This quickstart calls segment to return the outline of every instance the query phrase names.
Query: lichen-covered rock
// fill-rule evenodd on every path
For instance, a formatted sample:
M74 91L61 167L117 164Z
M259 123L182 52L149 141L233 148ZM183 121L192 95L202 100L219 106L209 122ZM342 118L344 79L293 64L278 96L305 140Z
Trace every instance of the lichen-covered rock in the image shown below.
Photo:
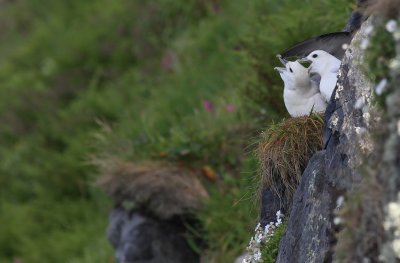
M121 208L115 208L110 215L110 221L107 232L107 236L110 242L116 250L116 257L119 263L178 263L199 262L199 257L189 246L185 238L185 228L183 224L180 220L160 220L137 212L129 213Z
M369 136L371 131L371 125L374 120L371 105L371 99L373 90L373 86L366 78L363 71L360 67L363 61L364 50L360 46L361 41L367 38L366 29L370 28L371 21L367 20L356 34L342 61L342 65L338 75L338 83L331 101L330 113L326 115L325 124L325 130L326 152L327 150L326 158L327 170L334 171L337 176L344 177L339 179L336 186L347 190L355 186L360 179L356 169L360 164L362 160L362 156L360 150L367 154L373 150L372 141Z
M373 152L369 155L363 155L364 161L357 171L364 177L358 190L349 197L340 215L344 220L343 229L338 235L338 243L335 249L336 262L346 263L357 262L400 262L400 227L399 214L400 200L398 196L400 189L400 164L399 160L400 154L400 148L399 123L400 111L398 106L400 102L400 72L400 61L399 57L400 51L400 31L397 25L399 20L389 20L397 17L387 17L394 13L398 14L400 7L396 1L380 1L373 13L375 15L373 32L368 49L366 51L368 73L376 78L375 99L381 110L381 117L378 124L373 131ZM389 5L396 3L395 7Z
M333 188L331 184L327 184L325 180L325 151L321 151L314 155L304 173L300 184L294 196L292 210L290 216L289 224L285 235L280 242L279 252L277 260L278 263L299 262L324 262L331 258L330 250L331 236L331 223L328 217L330 216L331 210L335 208L335 201L332 197Z

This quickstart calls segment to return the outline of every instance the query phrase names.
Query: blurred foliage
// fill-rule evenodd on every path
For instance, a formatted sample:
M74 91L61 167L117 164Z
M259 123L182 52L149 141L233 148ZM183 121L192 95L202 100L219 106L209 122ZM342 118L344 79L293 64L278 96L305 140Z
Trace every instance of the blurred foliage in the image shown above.
M393 34L387 31L385 27L386 23L389 22L381 18L375 18L378 19L375 27L373 29L370 37L367 41L368 45L365 55L365 62L362 68L369 79L378 86L382 81L387 83L381 93L377 94L376 89L373 98L377 105L386 110L386 98L394 89L396 85L395 82L388 72L390 72L390 66L393 66L392 62L396 56L396 43Z
M382 20L378 25L374 27L371 38L368 43L368 47L366 53L366 63L364 71L367 73L366 75L371 81L375 82L379 81L383 78L387 77L387 74L390 70L389 66L391 61L396 55L395 45L395 41L392 34L388 32L385 28L385 24Z
M0 262L9 262L18 258L25 262L112 262L113 251L103 238L110 204L105 196L91 186L97 171L87 163L91 156L114 156L131 160L160 159L183 161L188 165L196 167L210 165L223 174L215 185L210 184L211 200L204 218L205 234L210 250L206 253L222 261L222 250L230 260L243 249L254 215L244 213L253 200L237 201L243 193L243 179L254 175L239 173L248 138L271 121L285 114L281 97L282 82L272 68L278 64L275 55L289 46L310 36L342 29L350 10L349 1L317 0L298 1L182 0L131 1L115 0L80 1L76 0L5 0L0 2L0 121L4 124L0 130L0 183L2 187L0 194ZM217 238L214 233L218 233L228 239ZM243 214L243 220L238 220L237 214ZM254 162L249 170L256 171Z
M198 217L203 224L203 231L200 236L205 240L209 247L208 251L202 255L208 262L216 263L223 262L234 262L235 258L243 254L248 243L252 230L256 224L257 216L257 207L254 201L253 194L257 191L253 188L254 182L252 181L256 159L248 157L243 163L241 173L243 177L239 179L230 174L223 174L224 185L210 190L210 198L207 203L207 209L199 213Z

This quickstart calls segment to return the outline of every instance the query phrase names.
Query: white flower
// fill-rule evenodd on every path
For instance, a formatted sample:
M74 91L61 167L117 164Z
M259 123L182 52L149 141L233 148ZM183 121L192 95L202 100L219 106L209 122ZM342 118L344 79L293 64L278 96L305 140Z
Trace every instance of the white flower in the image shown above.
M279 209L276 213L276 216L279 220L279 218L283 217L283 215Z
M269 233L272 229L273 231L274 225L274 224L275 223L271 222L265 226L265 228L264 232L267 233Z
M398 195L398 200L394 202L390 202L387 206L387 212L385 220L383 225L385 230L393 234L393 239L391 243L392 248L395 255L399 260L400 258L400 192Z
M397 41L399 41L400 39L400 30L396 30L393 34L394 39Z
M365 101L364 97L359 97L361 98L358 98L354 105L355 110L356 109L360 109L364 106L365 102Z
M259 250L255 252L254 256L254 260L257 262L261 260L261 250L260 252Z
M384 91L386 87L387 83L387 79L385 78L381 80L375 88L375 91L377 95L381 95Z
M400 120L398 120L397 125L397 133L400 137Z
M389 20L386 24L385 26L387 31L391 33L395 32L395 31L397 28L397 22L394 20Z
M342 206L344 202L344 197L343 196L339 196L336 202L336 204L338 208Z
M341 224L342 223L342 219L339 217L335 217L333 221L334 224L337 225Z
M363 127L355 127L355 130L357 134L362 135L366 133L367 131L367 129Z
M398 203L392 202L388 204L388 210L390 217L395 218L400 218L400 205Z
M360 44L360 48L364 50L368 48L369 44L369 39L366 39L366 38L362 40Z
M364 32L366 33L364 34L370 35L373 31L374 27L371 25L370 25L366 27Z
M347 44L343 44L342 47L343 50L347 50L349 47L349 45Z
M392 243L392 247L395 254L397 258L400 258L400 239L398 238L399 239L395 239Z
M399 58L397 58L393 59L390 63L389 66L392 70L396 70L400 68L400 62Z
M262 234L257 234L255 240L257 243L261 243L263 241L264 237Z
M262 262L262 256L260 248L262 245L267 243L270 241L270 237L274 235L274 231L278 226L282 224L282 218L285 216L280 212L282 211L277 211L276 216L276 222L271 222L266 225L263 230L260 223L258 223L255 229L255 233L253 237L251 237L249 244L247 248L249 255L247 258L243 259L242 263L255 263Z

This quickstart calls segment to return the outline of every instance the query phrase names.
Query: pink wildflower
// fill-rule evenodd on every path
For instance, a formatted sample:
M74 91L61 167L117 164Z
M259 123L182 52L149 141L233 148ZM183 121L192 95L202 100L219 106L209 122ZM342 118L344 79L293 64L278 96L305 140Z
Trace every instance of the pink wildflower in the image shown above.
M234 106L232 104L228 104L226 107L226 111L230 113L234 111Z
M215 14L219 14L221 10L221 7L219 3L213 3L212 8L213 13Z
M176 59L176 56L174 52L169 50L164 55L162 59L162 63L161 63L164 70L169 72L173 70Z
M209 112L213 112L214 110L214 106L212 102L208 100L204 100L203 103L203 107L205 111Z

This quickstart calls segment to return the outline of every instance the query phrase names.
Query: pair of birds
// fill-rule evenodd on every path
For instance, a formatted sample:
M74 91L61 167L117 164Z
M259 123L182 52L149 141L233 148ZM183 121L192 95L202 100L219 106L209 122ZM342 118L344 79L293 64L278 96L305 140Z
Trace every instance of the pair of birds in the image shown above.
M387 8L386 13L388 13L393 5L388 5L392 2L397 2L393 0L387 0L384 4L377 0L357 0L357 6L356 10L352 12L343 31L325 34L303 41L288 49L282 52L278 57L285 67L280 67L274 68L279 71L284 84L284 101L289 114L294 117L308 115L313 111L318 112L324 112L330 99L337 82L337 75L345 50L343 46L350 43L355 33L360 29L361 25L369 16L362 13L367 9L380 9ZM305 60L311 63L308 69L302 66L300 62ZM304 58L293 62L287 60L292 57ZM316 73L320 76L309 76Z
M350 43L354 34L359 28L364 18L359 12L353 12L346 27L346 31L324 34L301 42L283 51L278 57L285 67L275 67L284 82L284 101L289 114L293 117L308 115L312 112L324 112L330 99L337 82L337 74L339 70L342 59L345 53L343 46ZM306 69L301 63L306 61L312 64ZM287 61L291 57L302 58L295 61Z
M312 52L305 58L294 61L289 61L278 55L278 58L285 67L277 67L275 68L279 73L284 83L284 102L289 114L293 117L303 116L308 115L312 112L324 112L330 99L337 82L337 75L341 62L338 58L323 50L316 50ZM308 69L301 64L303 62L307 62L311 63Z

